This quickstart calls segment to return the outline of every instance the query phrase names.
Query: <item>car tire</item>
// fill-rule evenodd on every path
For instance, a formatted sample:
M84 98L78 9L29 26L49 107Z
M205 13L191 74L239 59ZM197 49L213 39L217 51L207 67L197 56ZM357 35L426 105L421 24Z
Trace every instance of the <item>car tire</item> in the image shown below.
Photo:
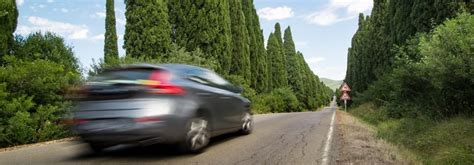
M94 153L99 153L103 151L105 149L109 147L109 146L99 143L89 143L90 148L92 149Z
M180 146L180 150L185 153L194 153L192 154L202 153L206 147L209 143L210 139L210 132L209 125L210 127L208 120L203 116L197 116L192 118L187 122L186 127L186 137L184 141L179 144Z
M254 125L253 120L253 118L251 114L249 113L251 112L245 112L243 115L241 120L242 120L241 128L239 132L241 133L239 134L246 135L251 134L253 130Z

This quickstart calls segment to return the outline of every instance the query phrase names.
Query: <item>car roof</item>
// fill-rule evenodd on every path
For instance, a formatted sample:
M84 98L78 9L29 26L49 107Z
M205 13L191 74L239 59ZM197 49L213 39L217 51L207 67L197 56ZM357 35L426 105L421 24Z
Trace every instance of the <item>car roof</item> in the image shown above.
M184 64L147 64L143 63L145 64L129 64L121 65L118 67L116 67L108 69L107 70L125 69L130 68L150 68L161 69L165 69L177 72L185 73L189 71L193 70L210 71L207 69L195 66Z

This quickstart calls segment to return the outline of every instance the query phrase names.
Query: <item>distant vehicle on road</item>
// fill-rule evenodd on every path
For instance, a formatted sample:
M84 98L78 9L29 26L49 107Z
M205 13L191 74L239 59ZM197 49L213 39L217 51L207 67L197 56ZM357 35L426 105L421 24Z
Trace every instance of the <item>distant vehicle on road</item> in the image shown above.
M81 88L81 96L73 112L73 128L94 151L99 152L108 147L119 144L130 144L148 145L157 143L176 144L182 151L195 153L200 152L208 145L211 137L227 133L239 131L243 134L251 134L253 127L253 119L250 109L250 101L240 95L242 88L233 85L214 72L203 68L188 65L176 64L151 65L146 64L129 65L108 69L94 77Z

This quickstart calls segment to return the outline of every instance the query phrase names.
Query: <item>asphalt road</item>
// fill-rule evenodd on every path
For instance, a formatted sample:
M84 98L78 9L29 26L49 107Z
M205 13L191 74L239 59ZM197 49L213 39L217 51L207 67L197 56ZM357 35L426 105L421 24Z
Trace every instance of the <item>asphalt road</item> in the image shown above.
M262 164L334 164L335 158L335 153L334 138L329 138L328 132L335 134L330 128L332 119L336 108L332 106L317 112L287 113L277 114L255 115L255 128L252 134L245 136L241 136L234 134L221 136L211 139L212 142L205 152L197 155L183 155L178 153L170 146L151 146L147 147L119 146L111 148L100 154L93 154L86 144L76 141L61 142L50 144L32 146L4 152L0 152L0 164L115 164L119 163L136 164L136 163L145 164Z

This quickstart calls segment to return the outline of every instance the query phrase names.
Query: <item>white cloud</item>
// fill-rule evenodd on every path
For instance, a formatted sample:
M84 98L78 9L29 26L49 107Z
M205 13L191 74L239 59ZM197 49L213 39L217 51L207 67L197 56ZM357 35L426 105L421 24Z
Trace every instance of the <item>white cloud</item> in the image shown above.
M295 44L297 46L307 46L308 44L308 43L304 41L298 42L300 41L296 41Z
M317 64L325 60L325 58L321 57L312 57L305 60L308 64Z
M53 21L43 18L39 17L32 16L28 17L28 22L32 25L30 26L21 25L17 30L17 33L24 35L30 34L30 33L38 31L48 31L53 32L62 36L64 36L70 39L87 39L89 34L89 29L87 26L83 25L76 25L68 23Z
M47 0L48 3L53 3L55 1L53 0Z
M62 8L61 7L61 11L64 13L68 13L70 11L68 9Z
M100 35L93 36L92 39L95 40L104 40L105 37L104 34L98 34Z
M100 18L105 18L106 17L106 13L104 12L96 12L95 15L96 16Z
M45 8L46 6L42 4L38 5L39 8Z
M373 0L330 0L329 4L323 9L319 11L314 12L310 14L306 18L306 20L311 23L323 26L332 25L332 24L352 19L357 17L358 13L365 12L371 9L373 4Z
M258 10L258 13L259 17L268 20L280 20L292 17L294 15L294 11L293 13L292 8L285 6L281 7L275 7L277 8L266 7Z
M342 80L345 78L346 68L340 67L322 67L313 65L309 67L314 71L314 73L320 77L328 78L334 80Z
M16 0L16 4L19 6L23 5L24 4L24 0Z

